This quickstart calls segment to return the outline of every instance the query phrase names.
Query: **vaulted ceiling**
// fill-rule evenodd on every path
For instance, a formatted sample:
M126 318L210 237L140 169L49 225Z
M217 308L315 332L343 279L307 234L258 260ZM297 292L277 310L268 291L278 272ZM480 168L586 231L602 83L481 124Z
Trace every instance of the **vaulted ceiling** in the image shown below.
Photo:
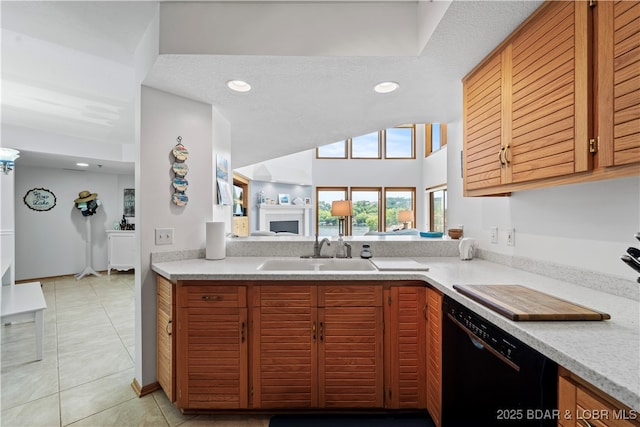
M231 122L232 162L235 168L403 123L459 120L461 112L461 78L539 5L540 1L455 1L451 2L391 1L310 1L100 2L0 2L2 26L2 146L13 146L23 151L22 163L64 167L79 158L102 164L104 171L131 171L134 147L136 59L144 33L159 21L159 53L142 84L213 105ZM377 83L390 80L400 83L400 89L390 94L375 94L371 88ZM229 79L242 79L253 85L249 93L234 93L225 86Z

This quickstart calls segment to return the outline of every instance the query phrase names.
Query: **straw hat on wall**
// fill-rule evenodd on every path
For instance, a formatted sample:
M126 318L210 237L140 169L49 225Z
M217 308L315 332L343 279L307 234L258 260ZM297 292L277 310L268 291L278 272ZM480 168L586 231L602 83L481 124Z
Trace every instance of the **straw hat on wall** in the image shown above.
M88 202L97 198L98 194L96 193L92 193L89 191L84 190L78 193L79 197L74 200L74 203L78 204L79 203L84 203Z

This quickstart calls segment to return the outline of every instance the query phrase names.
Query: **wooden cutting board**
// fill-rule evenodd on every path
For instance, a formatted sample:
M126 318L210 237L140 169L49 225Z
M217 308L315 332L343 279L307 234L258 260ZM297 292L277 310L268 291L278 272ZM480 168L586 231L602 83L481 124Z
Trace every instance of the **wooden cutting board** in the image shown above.
M601 320L610 319L610 315L590 309L533 289L520 285L453 285L454 289L468 297L514 321L534 321Z

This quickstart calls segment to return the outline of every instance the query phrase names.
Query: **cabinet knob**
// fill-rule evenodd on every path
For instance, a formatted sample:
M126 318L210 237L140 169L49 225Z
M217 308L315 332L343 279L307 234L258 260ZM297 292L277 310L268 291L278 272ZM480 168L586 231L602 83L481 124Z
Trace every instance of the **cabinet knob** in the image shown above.
M165 328L167 335L170 336L172 335L171 328L172 320L168 320L167 324Z
M202 300L209 301L221 301L222 299L222 297L218 295L211 296L207 295L203 295L202 298Z

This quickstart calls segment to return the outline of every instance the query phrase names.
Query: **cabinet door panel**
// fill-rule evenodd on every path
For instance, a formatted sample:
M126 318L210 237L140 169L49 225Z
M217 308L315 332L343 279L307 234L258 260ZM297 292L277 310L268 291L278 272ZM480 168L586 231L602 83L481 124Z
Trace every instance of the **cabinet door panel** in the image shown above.
M178 395L178 407L194 409L239 409L248 407L248 365L246 332L247 322L247 308L188 308L183 310L183 314L180 319L179 347L184 353L182 357L184 361L179 372L180 389Z
M501 180L500 164L498 157L502 140L503 67L502 56L498 54L494 56L465 81L463 98L464 106L464 153L465 157L464 168L464 182L466 190L495 186L500 184Z
M441 379L442 359L441 360L442 350L442 295L429 287L428 292L428 350L427 373L427 408L437 427L439 427L441 423L442 385Z
M171 402L175 401L175 394L174 381L175 367L174 363L175 359L173 340L173 332L174 334L173 322L175 306L173 302L173 284L159 275L157 278L157 374L158 382Z
M512 150L511 163L513 167L512 182L521 182L570 174L585 169L586 165L582 159L586 158L586 150L582 152L582 147L586 147L588 124L588 113L583 118L582 107L578 108L580 101L587 106L588 93L586 83L586 74L576 71L577 65L587 57L586 44L583 51L581 30L577 30L584 22L577 20L583 15L577 13L587 6L581 3L567 2L558 2L549 5L537 21L538 25L527 25L512 41L513 81L512 103L513 107ZM550 156L546 151L540 151L536 159L525 160L520 157L521 153L536 154L524 148L519 151L514 149L532 139L526 135L534 130L544 129L548 131L547 136L566 128L557 128L557 123L571 120L572 137L569 155L563 155L559 152ZM548 85L555 81L555 93L550 95ZM531 103L535 104L536 112L531 112ZM555 151L567 149L558 147Z
M262 285L255 289L252 332L253 376L253 408L310 408L317 407L317 331L316 286Z
M427 379L426 375L427 363L427 289L423 286L399 286L388 289L390 304L386 307L385 339L389 341L385 343L385 368L387 372L386 397L386 407L393 408L422 409L426 408Z
M640 158L640 2L599 2L596 10L597 36L597 64L596 68L597 88L597 134L599 138L600 151L599 156L604 166L614 166L638 163Z
M383 396L382 307L328 307L318 309L319 328L318 332L319 344L318 376L319 380L319 402L321 407L330 408L383 408Z

